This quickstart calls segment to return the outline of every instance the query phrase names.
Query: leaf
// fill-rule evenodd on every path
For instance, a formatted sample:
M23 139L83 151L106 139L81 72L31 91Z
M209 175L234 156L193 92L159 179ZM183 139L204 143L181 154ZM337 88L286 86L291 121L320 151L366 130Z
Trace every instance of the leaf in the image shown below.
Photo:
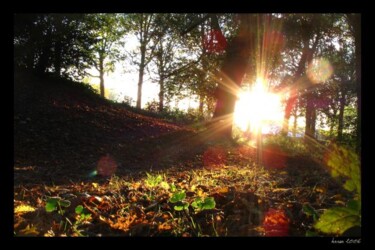
M185 209L188 209L189 205L190 204L186 202L182 202L181 205L176 205L174 206L174 210L179 211L181 211Z
M211 209L215 208L216 204L214 198L212 197L209 197L205 198L205 199L202 205L202 210Z
M353 180L347 180L344 185L344 188L349 191L354 191L356 188L356 186Z
M185 200L186 195L185 191L180 191L182 192L177 192L173 194L171 198L168 200L172 203L175 203L183 200L184 198Z
M171 190L171 192L175 192L177 190L176 186L172 183L170 186Z
M160 186L165 189L168 190L170 187L168 183L163 181L163 182L160 183Z
M71 204L72 203L68 200L61 200L57 202L61 205L59 206L65 207L69 207Z
M361 202L357 200L350 200L347 205L348 208L355 211L360 212L361 208Z
M93 181L92 185L96 190L99 186L99 184L98 183L94 183Z
M307 203L303 205L302 209L305 214L309 216L312 216L315 222L319 216L318 214L312 206L308 203Z
M57 203L58 199L56 198L49 198L46 203L45 208L46 212L52 212L56 210L57 210Z
M82 205L78 205L75 209L75 213L77 214L81 214L82 213L84 208L83 207Z
M359 213L353 209L342 207L335 207L325 211L320 217L316 224L315 223L314 228L324 233L331 234L341 235L348 229L355 226L361 226L360 217Z
M35 211L35 208L32 207L28 205L20 205L16 207L14 211L14 213L20 213L31 212Z
M306 231L306 232L305 236L308 237L315 237L320 235L316 232L312 231Z
M39 234L39 232L35 226L31 225L32 226L28 225L27 225L25 229L20 230L20 233L24 235L34 235L34 236Z
M191 206L196 209L199 210L206 210L215 208L216 204L214 198L212 197L206 197L203 201L203 199L199 197L197 198L196 198L194 202L192 202Z

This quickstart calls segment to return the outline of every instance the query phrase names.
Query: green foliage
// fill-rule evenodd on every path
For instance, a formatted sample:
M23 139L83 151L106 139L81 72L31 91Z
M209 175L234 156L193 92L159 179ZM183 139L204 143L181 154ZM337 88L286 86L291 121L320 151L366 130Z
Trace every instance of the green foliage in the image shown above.
M318 214L312 206L308 203L307 203L303 205L302 209L305 214L309 216L312 216L314 221L316 221L317 220L319 216Z
M199 211L208 209L212 209L215 208L216 204L214 198L212 197L207 197L204 199L200 197L197 197L191 204L191 206L195 209Z
M78 205L75 209L76 214L81 214L82 213L84 209L82 205Z
M169 200L172 203L176 203L181 201L185 199L186 195L185 191L181 191L179 192L175 192Z
M79 217L77 221L76 222L76 223L80 223L87 220L91 219L91 214L89 213L88 212L82 205L78 205L75 209L75 213L80 216Z
M190 205L196 212L215 208L216 204L214 198L212 197L200 198L202 197L197 197ZM189 202L185 201L186 195L185 191L180 191L172 194L172 197L168 200L172 203L177 203L174 207L175 211L180 211L186 209L188 209L189 205Z
M71 205L70 201L61 199L60 197L52 197L48 199L47 200L45 207L46 212L52 212L56 210L58 210L58 213L62 215L63 215L65 211L64 212L63 207L68 207Z
M343 187L347 190L355 193L356 195L355 199L348 202L346 207L334 207L326 210L320 217L314 227L316 229L324 233L331 234L342 235L347 230L357 226L361 227L361 191L360 168L360 163L357 155L354 152L334 144L329 148L331 149L327 156L327 165L331 170L331 175L334 177L340 177L346 179Z
M352 151L339 146L334 144L329 148L331 148L330 152L327 156L327 166L330 168L332 177L342 177L346 179L344 186L348 191L355 192L360 198L361 192L360 165L359 159L357 154Z
M324 233L331 234L341 235L347 230L355 226L361 226L361 223L359 211L348 207L335 207L325 211L320 217L316 224L315 223L314 228Z
M270 136L264 140L264 146L275 146L281 149L286 153L290 155L297 155L306 154L307 151L305 146L301 138L292 138L287 136L281 135L273 135L275 136Z
M151 187L152 188L156 187L157 186L163 181L163 177L160 175L152 175L148 173L146 173L147 177L146 181L145 181L147 186Z

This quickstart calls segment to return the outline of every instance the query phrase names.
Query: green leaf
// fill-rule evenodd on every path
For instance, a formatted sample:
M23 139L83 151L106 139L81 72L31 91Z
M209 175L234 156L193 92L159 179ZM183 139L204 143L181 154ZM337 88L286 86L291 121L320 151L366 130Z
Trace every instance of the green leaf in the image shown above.
M312 231L306 231L306 232L305 236L308 237L315 237L320 235L316 232Z
M302 209L305 214L309 216L312 216L315 222L319 216L318 215L318 214L312 206L308 203L307 203L303 205Z
M168 190L170 187L168 183L164 181L160 183L160 186L165 189Z
M351 200L347 203L347 207L350 209L359 213L361 208L361 202L357 200Z
M361 225L360 218L360 214L352 209L343 207L335 207L325 211L320 217L316 224L315 223L314 228L324 233L331 234L341 235L348 229L352 227Z
M71 204L72 203L68 200L60 200L57 202L61 205L59 206L65 207L69 207Z
M202 210L211 209L215 208L216 204L214 198L212 197L209 197L205 198L205 199L202 205Z
M202 198L199 197L195 199L191 204L191 206L195 209L200 209L203 201Z
M216 204L214 198L212 197L206 197L203 201L203 199L199 197L195 199L194 202L193 201L191 205L194 209L201 210L206 210L215 208Z
M45 207L46 212L52 212L56 210L57 210L57 206L58 202L59 199L55 198L51 198L47 199L47 201Z
M349 191L354 191L356 188L356 186L353 180L347 180L344 185L344 188Z
M181 211L185 209L188 209L189 205L189 203L185 202L183 202L179 205L175 205L174 208L176 211Z
M171 198L168 200L172 203L175 203L183 200L184 198L185 200L186 195L185 191L180 191L182 192L177 192L173 194Z
M170 186L171 190L170 188L171 192L175 192L177 190L176 186L172 183Z
M75 209L75 213L77 214L81 214L82 213L84 208L83 207L82 205L78 205Z

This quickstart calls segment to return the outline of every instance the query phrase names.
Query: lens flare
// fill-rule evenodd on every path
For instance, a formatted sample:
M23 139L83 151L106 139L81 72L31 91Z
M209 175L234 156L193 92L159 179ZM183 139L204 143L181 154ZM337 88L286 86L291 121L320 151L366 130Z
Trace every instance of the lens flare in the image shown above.
M98 175L108 177L114 174L116 171L118 165L116 161L109 155L107 153L107 155L100 158L97 165L97 173Z
M330 78L333 72L333 68L329 61L327 59L321 58L317 58L312 61L308 66L307 71L307 75L311 82L315 84L324 82Z
M278 121L282 122L283 114L280 96L278 95L267 92L264 86L264 82L262 79L258 79L253 87L250 91L244 91L239 94L239 99L236 104L234 115L234 121L237 126L243 131L249 131L249 130L253 133L257 133L258 129L262 126L262 133L266 133L272 129L266 126L266 121Z

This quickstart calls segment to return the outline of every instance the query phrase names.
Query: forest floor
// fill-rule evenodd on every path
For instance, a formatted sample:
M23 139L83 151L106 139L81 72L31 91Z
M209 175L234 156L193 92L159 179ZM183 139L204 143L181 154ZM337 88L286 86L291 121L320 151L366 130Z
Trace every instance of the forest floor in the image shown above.
M210 131L203 129L199 131L187 126L178 125L154 117L143 115L121 105L104 100L89 91L87 87L64 80L38 79L24 72L16 72L14 90L14 236L227 236L303 236L314 233L312 227L315 217L306 211L314 210L318 212L338 204L343 205L350 198L350 194L342 189L342 185L332 178L322 162L308 154L285 154L265 147L261 164L257 159L257 150L247 144L224 140L216 140Z

